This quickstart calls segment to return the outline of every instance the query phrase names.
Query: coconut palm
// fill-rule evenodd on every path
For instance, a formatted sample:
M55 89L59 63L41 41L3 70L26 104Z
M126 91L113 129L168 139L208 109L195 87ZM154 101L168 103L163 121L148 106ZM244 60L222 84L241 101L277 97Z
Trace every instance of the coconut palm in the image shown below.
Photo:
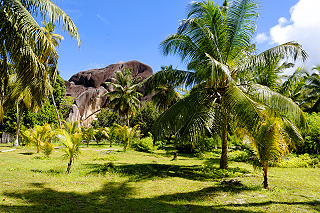
M157 106L160 111L165 111L183 97L177 90L177 87L179 87L183 84L179 82L178 83L174 82L174 79L170 79L170 75L162 75L163 79L149 78L145 83L147 89L147 93L151 94L154 93L152 97L152 102ZM172 65L168 66L170 67L164 66L166 67L161 67L161 70L165 72L168 71L173 70Z
M43 27L41 27L41 29L45 34L48 40L52 43L54 48L59 48L60 44L58 43L64 40L64 37L58 34L55 33L54 34L56 25L49 22L48 23L44 21L43 23L42 21ZM57 70L56 69L52 69L50 70L54 73L48 73L48 77L47 77L50 84L52 83L52 87L55 83L57 74ZM52 100L57 116L59 124L60 129L62 129L60 116L58 111L57 108L53 93L53 90L50 90ZM56 66L56 62L54 57L49 57L46 64L49 65L49 64L52 65Z
M303 128L307 126L303 113L298 106L289 99L261 85L249 84L241 78L256 67L266 67L276 57L293 57L294 60L301 59L305 60L307 55L300 45L294 42L289 42L275 47L256 55L249 54L252 48L250 43L256 28L256 19L258 15L256 11L258 6L255 0L236 0L221 8L212 1L192 2L189 8L187 19L182 20L176 33L168 36L160 45L164 55L172 54L180 56L182 61L186 63L189 71L170 71L169 75L178 82L182 82L194 86L189 95L179 101L160 116L154 127L155 141L166 135L166 131L172 131L178 134L181 142L190 142L194 148L205 131L220 133L222 141L222 153L219 168L228 169L227 147L228 129L232 120L234 128L242 127L247 129L250 134L255 134L259 126L267 117L266 112L275 111L284 119L289 119L293 129ZM165 73L161 71L154 75L160 76Z
M61 129L57 131L57 136L60 141L64 144L65 148L64 150L66 154L65 153L65 157L69 160L67 170L68 175L70 173L72 164L76 157L77 158L79 156L80 152L79 146L80 146L82 138L82 134L80 133L71 134L64 129Z
M307 83L306 88L310 90L308 97L306 100L308 102L314 103L310 110L310 112L319 112L320 100L320 76L319 72L320 70L320 66L318 66L312 69L317 71L318 72L314 72L307 80Z
M129 120L129 116L135 112L140 104L140 100L138 98L144 96L136 90L141 86L143 82L138 82L142 80L140 77L133 79L132 75L131 73L132 69L124 69L124 71L119 71L115 72L116 77L111 79L114 82L106 82L105 81L106 85L110 85L113 89L113 91L107 93L111 100L109 106L111 108L115 111L119 113L120 116L127 120L128 128L130 125Z
M58 56L53 43L49 41L45 34L41 29L34 17L39 16L44 20L48 20L48 22L56 24L62 24L63 30L68 32L72 38L77 40L80 48L80 40L77 28L67 14L64 12L50 0L35 0L37 1L29 0L24 1L18 0L1 0L0 3L0 76L0 88L6 87L8 83L10 63L15 67L14 72L21 81L18 91L23 89L32 82L36 81L40 81L48 76L48 68L46 64L49 58L55 59L54 69L56 67ZM41 88L30 88L30 92L38 99L43 99ZM0 114L4 113L2 105L0 108Z
M109 139L110 147L112 147L112 145L113 141L117 138L118 134L117 128L114 125L110 127L105 127L105 131L107 132L106 137L108 141Z
M102 140L108 137L108 129L106 128L101 127L97 129L94 129L94 135L96 140L97 146L101 141Z

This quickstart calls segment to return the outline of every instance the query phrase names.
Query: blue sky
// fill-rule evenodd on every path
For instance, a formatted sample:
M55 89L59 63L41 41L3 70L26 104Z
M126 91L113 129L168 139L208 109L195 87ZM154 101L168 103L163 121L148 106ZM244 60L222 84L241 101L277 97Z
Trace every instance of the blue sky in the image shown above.
M179 20L186 18L187 6L190 0L95 0L88 1L80 0L62 0L56 4L69 15L75 23L79 31L80 37L82 42L80 51L78 51L77 42L71 40L67 34L58 29L57 33L61 34L66 38L62 42L58 50L59 60L58 68L62 77L67 80L75 73L95 68L101 68L122 61L137 60L151 66L154 72L159 71L161 66L171 65L180 69L186 68L180 61L179 57L173 56L164 57L159 50L159 43L163 40L170 34L175 33L179 24ZM307 43L316 42L318 31L320 18L317 19L316 9L320 11L320 0L260 0L260 17L258 22L257 33L255 39L259 50L263 51L284 41L296 40L304 46ZM312 35L308 36L305 32L309 32L309 28L301 30L301 25L305 26L305 13L311 14L316 17L311 23L317 23L310 26L306 26L311 28ZM312 66L317 60L320 64L320 56L314 56L316 52L315 50L309 53L311 61L306 65ZM222 4L223 0L217 0L218 4ZM306 11L306 2L310 7ZM316 46L307 44L312 48Z

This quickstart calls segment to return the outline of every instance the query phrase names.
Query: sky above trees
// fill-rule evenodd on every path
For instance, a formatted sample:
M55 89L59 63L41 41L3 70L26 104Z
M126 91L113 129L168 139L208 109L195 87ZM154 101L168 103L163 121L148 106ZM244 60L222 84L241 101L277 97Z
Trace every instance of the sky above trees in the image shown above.
M81 40L81 50L78 51L77 42L71 40L66 34L59 30L55 32L62 34L65 38L58 50L59 58L58 68L63 79L67 80L74 74L78 72L96 68L101 68L120 61L137 60L151 66L154 72L161 70L161 66L168 66L172 64L174 68L185 69L185 65L180 62L180 58L172 56L163 57L159 50L159 44L170 34L175 33L179 25L179 20L186 18L187 7L190 0L134 0L119 0L115 1L109 0L93 0L89 1L77 0L63 0L56 4L70 16L78 28ZM311 69L315 65L320 64L320 42L317 42L320 35L320 0L284 0L278 1L260 0L260 16L258 22L257 33L254 39L258 49L262 51L288 41L298 41L308 53L310 57L306 64L298 64L307 66ZM216 0L220 5L224 0Z

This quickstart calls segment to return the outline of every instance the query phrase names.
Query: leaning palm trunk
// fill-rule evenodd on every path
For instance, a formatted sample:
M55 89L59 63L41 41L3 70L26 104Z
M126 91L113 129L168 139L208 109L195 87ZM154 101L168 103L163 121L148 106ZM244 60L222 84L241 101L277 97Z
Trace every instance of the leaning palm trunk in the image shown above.
M51 92L51 95L53 103L57 116L59 124L60 129L62 129L61 121L58 110L57 109L55 100L53 94L53 92Z

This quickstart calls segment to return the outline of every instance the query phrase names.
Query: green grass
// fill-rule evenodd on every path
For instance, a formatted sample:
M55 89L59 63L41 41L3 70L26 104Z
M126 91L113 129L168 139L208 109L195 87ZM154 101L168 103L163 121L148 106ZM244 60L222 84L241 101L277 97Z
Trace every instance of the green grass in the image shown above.
M180 212L320 212L320 168L270 168L269 174L271 190L265 190L260 186L263 180L261 171L254 171L251 165L245 163L229 162L230 171L219 170L219 154L212 153L206 154L204 159L199 159L189 155L179 155L178 160L172 161L173 155L164 151L157 151L153 153L143 153L130 150L123 152L121 147L114 146L115 150L109 151L107 145L98 146L93 144L88 148L81 146L82 152L80 158L76 160L69 175L66 174L67 160L62 158L63 153L61 149L56 149L49 159L45 158L43 154L36 154L35 147L23 147L11 152L0 152L0 212ZM239 185L227 185L221 184L222 180L236 179L242 183ZM12 148L1 145L1 150Z

